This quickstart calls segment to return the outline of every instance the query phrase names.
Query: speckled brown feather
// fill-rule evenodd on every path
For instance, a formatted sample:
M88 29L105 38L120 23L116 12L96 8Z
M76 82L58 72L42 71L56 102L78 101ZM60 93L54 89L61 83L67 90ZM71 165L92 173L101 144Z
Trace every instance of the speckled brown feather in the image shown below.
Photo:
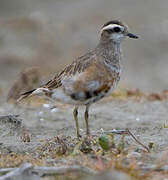
M51 80L48 82L43 86L42 87L46 88L51 89L51 90L59 87L62 86L62 82L61 82L64 77L69 76L74 76L75 74L84 72L86 68L90 65L92 61L93 61L95 60L88 57L91 57L93 53L88 53L85 55L80 57L71 64L67 66Z
M105 65L97 61L96 63L95 61L90 64L88 68L85 69L85 70L79 78L74 82L73 87L76 91L88 91L88 90L92 91L92 88L89 87L90 83L94 81L99 83L100 85L99 89L101 86L105 86L109 84L112 85L110 82L113 82L114 79L112 74L111 71L109 71Z

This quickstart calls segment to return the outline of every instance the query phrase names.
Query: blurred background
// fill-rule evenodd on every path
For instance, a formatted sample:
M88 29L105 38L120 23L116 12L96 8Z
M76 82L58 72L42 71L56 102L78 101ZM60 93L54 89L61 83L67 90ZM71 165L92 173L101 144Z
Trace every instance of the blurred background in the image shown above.
M39 78L41 82L45 82L57 72L66 64L71 62L77 57L94 48L97 44L99 40L99 30L106 21L113 19L120 19L130 26L131 32L137 34L140 38L137 40L127 40L123 42L124 67L120 85L131 89L139 88L144 91L160 91L168 88L168 1L164 0L87 0L4 0L0 0L0 88L5 97L11 87L21 71L26 68L35 66L40 67L40 73L43 78Z

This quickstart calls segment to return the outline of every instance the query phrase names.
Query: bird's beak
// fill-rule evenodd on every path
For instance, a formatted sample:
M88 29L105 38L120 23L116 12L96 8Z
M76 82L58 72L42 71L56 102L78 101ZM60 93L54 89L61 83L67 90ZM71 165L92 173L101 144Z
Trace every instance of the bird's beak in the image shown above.
M139 37L131 33L129 33L126 35L130 38L134 38L135 39L139 38Z

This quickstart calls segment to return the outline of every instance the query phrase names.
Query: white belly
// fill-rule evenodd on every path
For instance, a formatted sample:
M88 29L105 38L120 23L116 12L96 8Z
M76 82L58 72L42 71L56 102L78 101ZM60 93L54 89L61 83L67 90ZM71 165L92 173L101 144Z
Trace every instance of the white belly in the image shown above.
M109 95L113 92L117 85L117 82L119 81L114 81L113 84L108 92L103 92L105 91L100 92L97 96L94 96L85 100L84 99L82 100L74 100L71 96L71 95L65 93L62 88L59 88L52 90L52 93L51 98L55 100L56 101L57 101L67 104L79 105L83 105L90 104L96 102L104 97ZM82 99L83 95L84 97L84 92L79 92L78 91L78 95L80 93L81 95L81 99Z

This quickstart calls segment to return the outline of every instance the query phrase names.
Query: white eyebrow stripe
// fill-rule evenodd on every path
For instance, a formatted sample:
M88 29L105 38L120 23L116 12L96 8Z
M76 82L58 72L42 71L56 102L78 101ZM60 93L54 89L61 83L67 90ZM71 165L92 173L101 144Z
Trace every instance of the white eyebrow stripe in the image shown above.
M103 28L102 28L101 32L105 30L112 29L115 27L118 27L122 29L123 31L124 29L124 27L117 24L110 24L108 25Z

